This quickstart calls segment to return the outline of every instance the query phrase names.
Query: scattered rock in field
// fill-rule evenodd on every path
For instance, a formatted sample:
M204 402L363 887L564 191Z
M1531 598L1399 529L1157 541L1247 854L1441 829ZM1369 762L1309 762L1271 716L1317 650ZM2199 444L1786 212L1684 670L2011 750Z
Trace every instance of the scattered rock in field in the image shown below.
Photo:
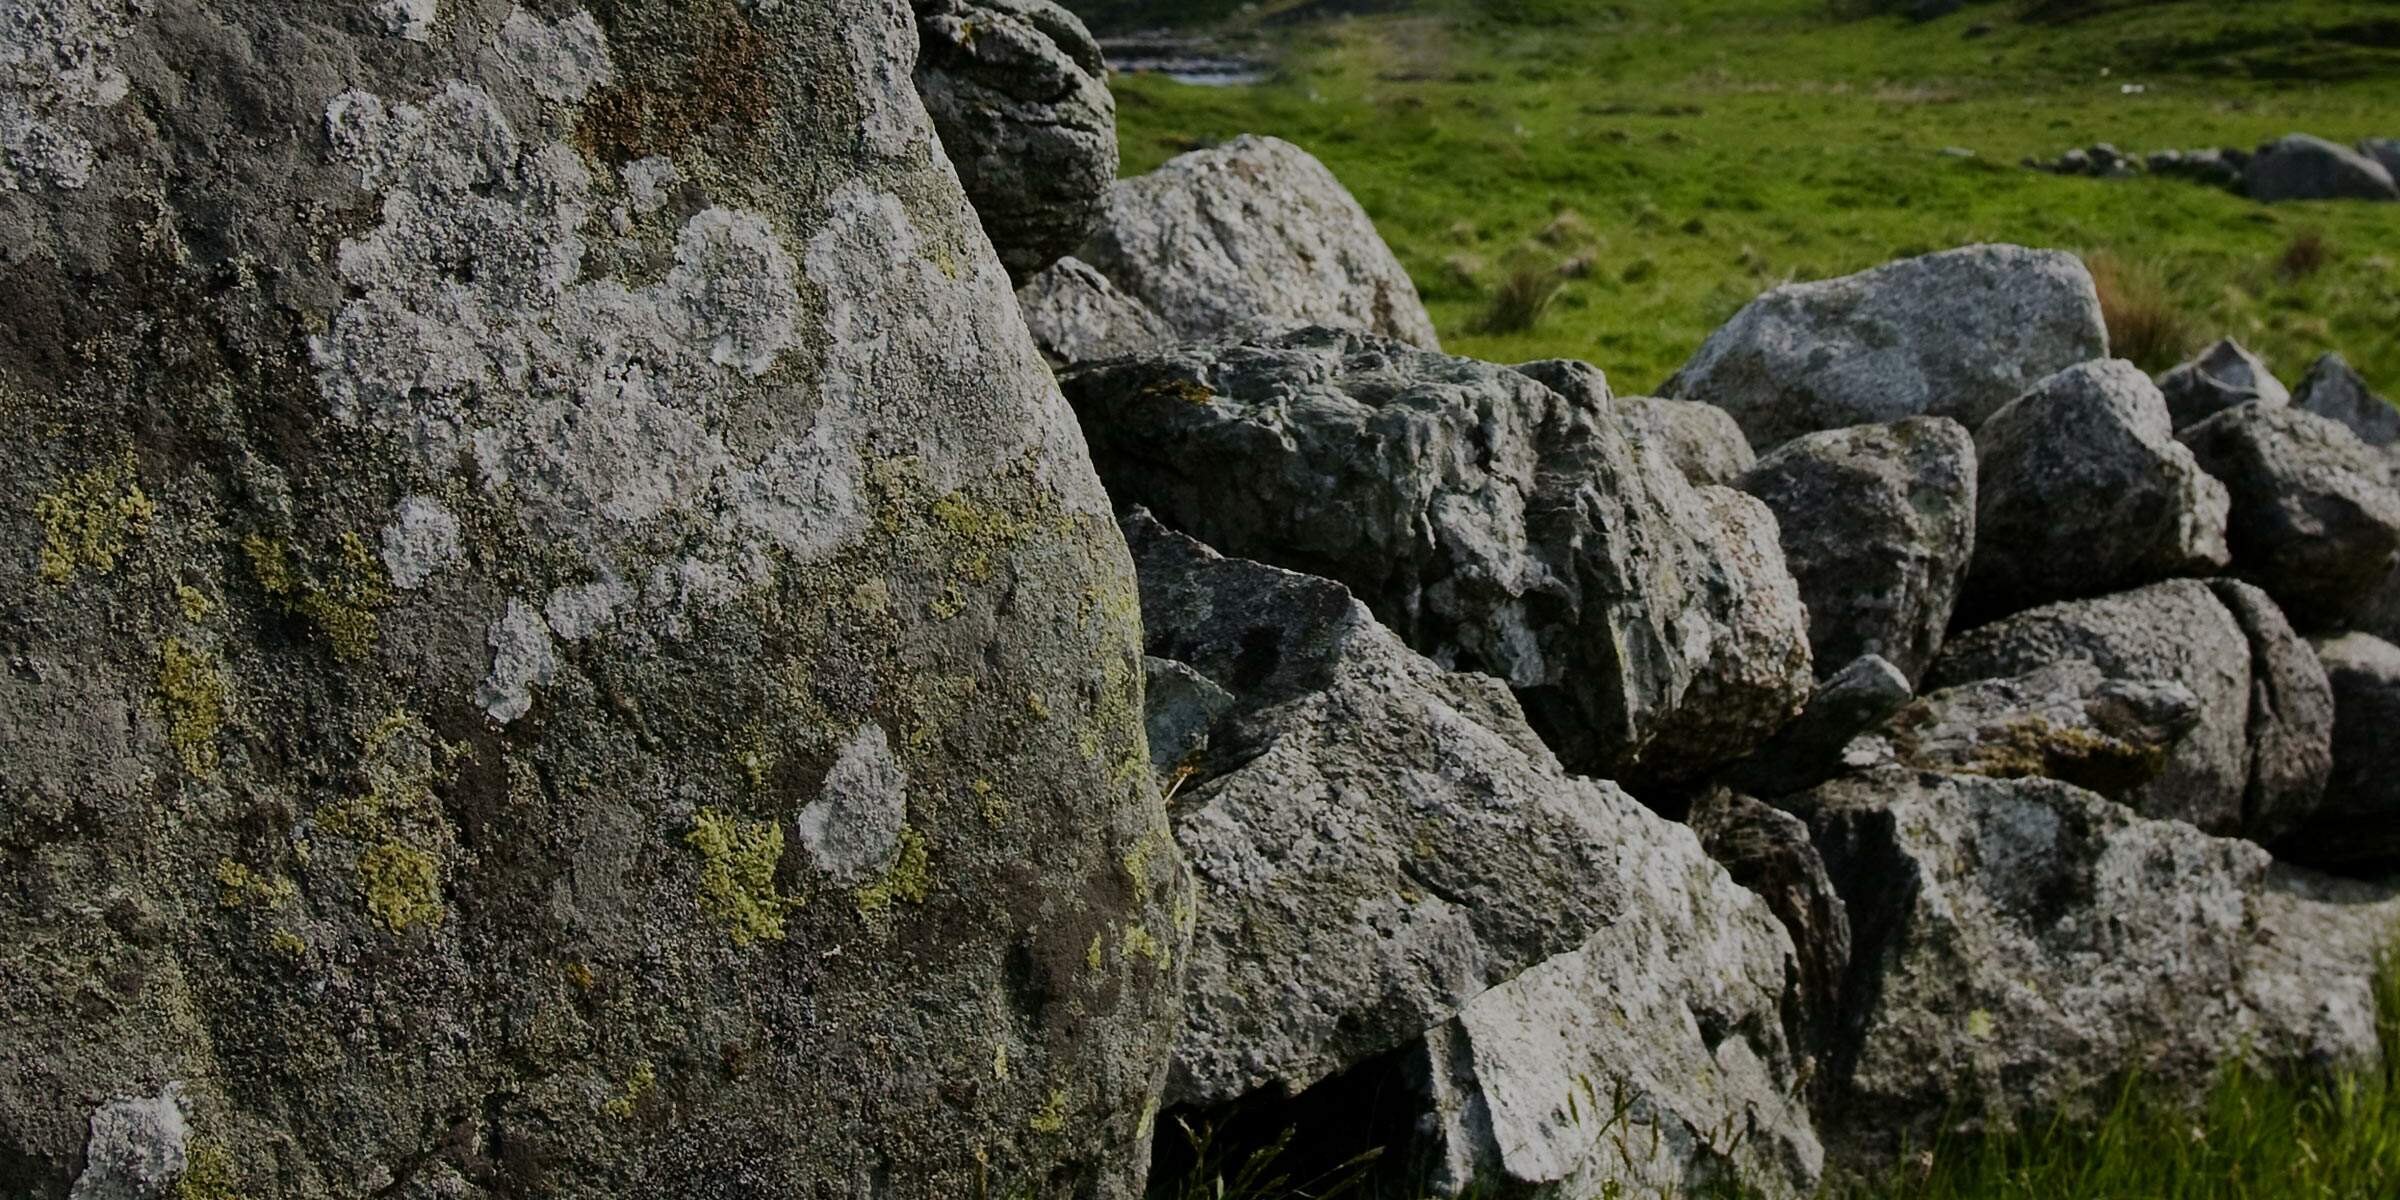
M2302 382L2294 402L2300 409L2340 423L2370 447L2387 448L2400 444L2400 409L2372 390L2337 352L2321 355Z
M1078 255L1117 286L1152 309L1186 339L1213 338L1259 319L1353 327L1435 350L1439 341L1413 284L1359 205L1324 166L1299 148L1274 138L1244 136L1222 146L1181 155L1151 174L1118 182L1103 220Z
M1869 655L1856 660L1818 686L1802 714L1753 753L1717 772L1716 782L1737 791L1770 800L1812 788L1854 766L1845 755L1855 739L1880 726L1913 698L1909 680L1899 669L1879 656Z
M1754 301L1713 335L1662 391L1666 396L1712 403L1730 411L1760 454L1807 433L1922 415L1948 416L1972 429L2037 381L2076 363L2104 356L2108 344L2095 287L2082 263L2069 254L1985 244L1899 262L1857 275L1778 288Z
M2184 431L2180 436L2204 469L2223 483L2232 499L2228 533L2233 573L2264 588L2299 627L2315 632L2340 627L2360 610L2389 573L2400 548L2400 494L2392 486L2388 461L2335 421L2295 407L2273 407L2256 403L2231 409Z
M2260 359L2234 340L2220 340L2199 356L2158 376L2155 382L2166 400L2174 429L2181 430L2240 404L2255 402L2277 405L2290 404L2292 396Z
M2394 176L2380 163L2353 150L2318 137L2296 133L2260 146L2248 164L2244 188L2251 198L2265 202L2342 199L2400 201L2400 186L2395 185Z
M1881 655L1913 682L1932 661L1947 630L1976 541L1977 463L1975 444L1965 429L1947 418L1930 417L1816 433L1786 442L1742 477L1736 486L1764 501L1778 518L1786 560L1806 605L1813 658L1820 670L1833 670L1864 655Z
M2203 148L2190 150L2163 150L2147 156L2146 165L2151 174L2184 179L2226 189L2239 189L2242 185L2250 156L2247 151L2229 148Z
M1171 344L1178 339L1172 327L1138 301L1122 292L1087 264L1069 256L1042 271L1016 292L1021 314L1048 362L1061 366L1149 352Z
M2122 359L2081 364L2052 376L1992 416L1976 434L1979 465L1975 551L1962 608L1984 619L2053 600L2109 593L2178 575L2214 573L2228 562L2226 489L2199 468L2190 450L2176 442L2165 401L2147 376Z
M2200 702L2186 686L2171 682L2114 680L2088 660L2068 659L2023 675L1974 681L1921 696L1893 717L1875 741L1874 760L1912 770L2007 779L2047 777L2116 799L2153 782L2166 770L2171 752L2201 723Z
M2308 818L2272 844L2277 854L2312 866L2384 874L2400 864L2400 762L2395 750L2395 730L2400 730L2400 648L2368 633L2350 633L2316 641L2315 649L2330 686L2333 703L2330 776L2322 802Z
M2110 179L2135 177L2143 173L2143 161L2129 157L2112 144L2103 141L2087 149L2068 150L2057 160L2045 162L2029 158L2024 161L2025 166L2052 174Z

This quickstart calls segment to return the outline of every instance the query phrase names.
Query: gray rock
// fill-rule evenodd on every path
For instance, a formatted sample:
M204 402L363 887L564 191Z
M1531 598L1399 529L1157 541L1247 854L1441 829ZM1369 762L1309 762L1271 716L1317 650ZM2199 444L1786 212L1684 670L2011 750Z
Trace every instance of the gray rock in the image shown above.
M1710 857L1726 869L1735 883L1761 897L1792 939L1797 958L1801 1012L1795 1024L1801 1039L1796 1050L1812 1059L1833 1051L1844 1009L1842 998L1853 937L1846 908L1832 884L1806 821L1750 797L1719 789L1696 802L1688 821Z
M1439 341L1412 282L1351 195L1322 164L1297 147L1274 138L1244 136L1222 146L1181 155L1151 174L1118 182L1102 223L1078 254L1127 293L1150 307L1187 339L1213 338L1256 319L1325 324L1369 331L1434 350Z
M1098 224L1106 208L1118 165L1115 107L1101 50L1077 16L1051 0L913 0L921 48L915 79L937 132L996 251L1014 281L1024 283L1078 247Z
M2251 649L2249 727L2250 767L2244 802L2243 837L2269 844L2299 825L2311 821L2324 800L2333 763L2333 742L2336 725L2335 698L2317 654L2295 631L2279 607L2261 590L2235 580L2214 580L2210 587L2243 629Z
M2059 599L2111 593L2177 575L2214 573L2227 563L2227 493L2176 440L2164 401L2150 379L2127 361L2107 360L2082 364L2054 375L1991 417L1975 435L1979 456L1976 545L1963 606L1972 617L1988 617Z
M1614 400L1613 409L1631 443L1655 453L1662 453L1695 485L1737 485L1742 475L1753 467L1757 460L1738 424L1722 409L1698 402L1645 397L1627 397Z
M2386 460L2339 423L2300 409L2251 404L2229 410L2179 434L2202 468L2223 483L2232 500L2228 533L2233 573L2265 589L2301 629L2315 631L2341 627L2369 601L2400 553L2400 493L2393 490Z
M2155 381L2167 404L2174 429L2180 430L2237 405L2256 401L2274 405L2290 404L2291 395L2258 357L2232 339L2219 340L2201 355L2158 376Z
M1183 984L1176 966L1118 953L1138 928L1178 964L1189 886L1143 758L1140 635L1133 576L1111 509L911 83L918 45L907 7L887 0L784 0L777 4L106 4L1 4L0 144L35 88L53 157L0 156L0 292L37 318L0 321L0 595L0 757L8 778L0 819L0 1190L63 1197L100 1127L93 1108L181 1083L189 1195L653 1196L1137 1194ZM834 789L814 842L795 821Z
M1234 696L1187 664L1154 657L1145 658L1145 723L1153 770L1170 788L1185 781L1209 745L1209 733L1219 719L1236 706Z
M1594 412L1604 411L1616 400L1605 374L1599 367L1579 360L1551 359L1516 364L1510 369L1535 380L1575 406Z
M1165 1097L1167 1104L1218 1105L1264 1089L1285 1096L1417 1039L1488 989L1608 928L1655 918L1630 906L1655 899L1628 885L1619 866L1624 841L1666 837L1665 823L1610 784L1568 777L1528 727L1507 688L1486 676L1448 672L1405 647L1339 584L1222 556L1136 512L1125 524L1139 571L1149 646L1234 694L1174 811L1176 838L1194 868L1199 894L1184 1020Z
M1150 309L1118 289L1090 265L1070 256L1063 258L1027 282L1017 293L1018 306L1036 343L1048 361L1061 366L1150 352L1178 341L1174 329Z
M1999 778L2049 778L2110 797L2121 797L2154 782L2166 769L2173 751L2202 721L2200 701L2180 683L2114 680L2086 659L2068 659L2023 675L1965 683L1923 696L1897 713L1877 739L1877 764L1920 771Z
M1788 442L1762 460L1736 485L1764 501L1779 519L1785 556L1807 608L1813 660L1826 670L1866 655L1881 655L1914 682L1938 653L1976 544L1977 472L1976 446L1965 429L1945 418L1913 418L1887 425L1865 425L1804 436Z
M1948 416L1971 429L2036 382L2069 366L2106 355L2108 340L2093 282L2081 262L2069 254L1984 244L1903 261L1857 275L1778 288L1757 299L1712 336L1664 388L1663 395L1719 405L1733 414L1761 454L1803 434L1921 415Z
M2245 630L2204 582L2176 580L2101 599L2057 604L2025 612L1952 639L1931 671L1923 691L1933 692L1975 682L2026 675L2071 660L2088 661L2112 681L2180 685L2197 700L2202 722L2175 748L2158 779L2126 794L2124 801L2147 816L2185 821L2208 831L2231 835L2241 831L2251 758L2251 647Z
M2384 138L2371 138L2361 142L2357 148L2360 154L2378 163L2396 180L2400 180L2400 139Z
M2333 691L2335 720L2331 747L2332 772L2323 802L2310 818L2273 845L2278 855L2319 867L2383 873L2400 864L2400 762L2395 761L2394 730L2400 727L2400 648L2370 634L2350 633L2317 641L2314 645Z
M1913 698L1909 679L1882 657L1870 655L1858 659L1819 685L1802 714L1749 756L1716 773L1717 782L1736 791L1770 799L1808 790L1850 768L1846 753L1855 739L1882 725Z
M2395 185L2394 176L2380 163L2344 146L2314 136L2295 133L2260 146L2248 164L2245 182L2246 193L2253 199L2265 202L2304 200L2400 200L2400 186Z
M2313 364L2301 385L2295 403L2300 409L2340 423L2370 447L2389 448L2400 442L2400 409L2372 390L2338 353L2326 353Z
M1831 1142L1859 1160L1933 1142L1936 1134L1973 1134L2056 1118L2086 1128L2118 1098L2126 1070L2167 1097L2197 1100L2236 1058L2298 1071L2363 1066L2378 1055L2372 979L2400 905L2386 892L2282 872L2255 844L2211 838L2178 822L2150 820L2068 784L1887 770L1833 782L1810 796L1804 811L1855 929L1848 1054L1836 1057Z
M1572 768L1623 780L1689 777L1745 753L1799 711L1810 690L1803 613L1765 507L1735 493L1693 489L1663 455L1637 453L1613 421L1509 369L1429 353L1367 334L1319 328L1077 368L1063 377L1105 479L1119 503L1148 505L1169 525L1230 553L1343 581L1413 647L1445 665L1494 674L1518 690L1539 727Z

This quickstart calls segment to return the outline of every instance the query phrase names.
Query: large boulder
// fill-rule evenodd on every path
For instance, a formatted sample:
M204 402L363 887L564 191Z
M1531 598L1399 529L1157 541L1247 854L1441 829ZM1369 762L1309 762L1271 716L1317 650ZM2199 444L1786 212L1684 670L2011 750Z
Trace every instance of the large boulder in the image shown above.
M1636 451L1603 406L1571 402L1518 371L1427 352L1361 332L1312 328L1076 368L1063 378L1109 488L1120 503L1149 505L1166 523L1226 552L1342 581L1413 647L1446 666L1484 671L1509 683L1570 768L1622 780L1683 780L1747 751L1800 709L1811 689L1804 614L1764 505L1726 489L1693 489L1665 455Z
M1865 1160L1950 1134L1998 1131L2059 1118L2079 1127L2095 1121L2117 1100L2128 1070L2165 1097L2198 1100L2236 1059L2295 1071L2364 1066L2378 1057L2374 979L2400 906L2386 891L2313 879L2275 867L2266 852L2247 841L2214 839L2179 822L2141 819L2123 807L2057 781L1934 775L1895 769L1846 778L1813 792L1801 805L1857 932L1847 996L1851 1002L1846 1052L1835 1057L1829 1142Z
M1741 477L1756 464L1756 457L1736 421L1722 408L1700 402L1649 397L1622 397L1613 402L1616 415L1631 441L1663 454L1695 485L1738 486Z
M2317 641L2315 648L2331 686L2334 705L2331 778L2323 802L2311 818L2274 845L2278 854L2313 865L2336 869L2387 872L2400 864L2400 754L2395 753L2394 730L2400 728L2400 648L2370 634L2352 633Z
M2340 423L2370 447L2389 448L2400 442L2400 408L2372 390L2341 355L2329 352L2321 356L2311 367L2293 401L2300 409Z
M1666 396L1715 404L1732 412L1759 453L1807 433L1922 415L1947 416L1972 429L2037 381L2069 366L2106 355L2108 339L2093 280L2073 255L2001 245L1979 245L1898 262L1854 276L1782 287L1761 296L1715 333L1662 390Z
M2180 430L2239 404L2258 402L2279 405L2291 402L2291 394L2262 361L2239 342L2224 338L2197 357L2159 375L2155 381L2168 406L2173 427Z
M2400 186L2396 186L2394 176L2379 162L2344 146L2314 136L2295 133L2261 145L2251 159L2246 172L2245 189L2250 198L2265 202L2304 200L2400 200Z
M1978 619L2056 600L2115 592L2177 575L2210 575L2227 564L2227 490L2196 465L2191 451L2176 441L2164 400L2149 378L2127 361L2107 360L2077 365L2050 377L1991 417L1975 435L1979 456L1976 544L1963 607Z
M10 4L0 80L1 420L0 620L13 666L1 676L0 1191L54 1198L173 1181L177 1195L968 1195L979 1189L1135 1196L1181 994L1175 930L1189 890L1143 757L1140 642L1132 571L1108 504L911 85L915 25L898 0L786 0L778 5ZM1156 963L1114 955L1136 927L1171 951Z
M1891 662L1913 683L1939 652L1976 542L1977 462L1974 441L1957 422L1937 417L1847 428L1796 438L1774 451L1743 476L1737 486L1764 501L1778 519L1786 559L1807 609L1812 654L1820 670L1832 670L1871 653Z
M1294 145L1271 137L1243 136L1221 146L1180 155L1151 174L1118 182L1102 222L1078 254L1119 287L1157 312L1187 340L1215 337L1257 320L1326 324L1369 331L1428 349L1438 349L1438 337L1413 284L1353 197L1321 163Z
M1020 310L1037 344L1048 361L1061 366L1150 352L1176 342L1175 330L1142 303L1123 293L1092 267L1071 256L1063 258L1027 282L1016 292Z
M913 0L921 46L915 80L938 135L997 253L1013 280L1023 283L1076 249L1093 230L1106 210L1118 163L1115 106L1101 49L1076 15L1051 0Z
M2180 434L2202 468L2224 484L2232 499L2228 535L2234 573L2266 590L2298 626L2314 631L2343 627L2366 603L2391 570L2400 547L2400 492L2394 489L2385 459L2337 422L2298 408L2251 404L2228 410Z

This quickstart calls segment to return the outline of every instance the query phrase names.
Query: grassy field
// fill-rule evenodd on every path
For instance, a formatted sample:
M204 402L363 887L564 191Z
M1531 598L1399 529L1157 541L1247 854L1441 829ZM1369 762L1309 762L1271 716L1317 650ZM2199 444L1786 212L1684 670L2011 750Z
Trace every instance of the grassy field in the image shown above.
M2107 139L2127 150L2252 144L2298 129L2341 140L2400 135L2400 3L2317 0L2071 5L2096 12L2068 21L2020 20L2018 3L1986 4L1919 26L1890 17L1843 18L1827 0L1423 0L1394 11L1267 28L1284 61L1275 81L1252 87L1211 90L1144 76L1118 80L1124 171L1145 172L1177 153L1251 131L1284 137L1316 153L1353 189L1416 280L1451 351L1499 361L1566 355L1600 363L1623 392L1654 390L1739 305L1780 282L1846 273L1905 255L1983 240L2076 250L2105 269L2148 334L2119 346L2155 369L2215 335L2239 336L2293 381L2320 351L2340 350L2386 393L2400 389L2400 205L2332 203L2264 206L2186 181L2062 179L2021 169L2017 161Z

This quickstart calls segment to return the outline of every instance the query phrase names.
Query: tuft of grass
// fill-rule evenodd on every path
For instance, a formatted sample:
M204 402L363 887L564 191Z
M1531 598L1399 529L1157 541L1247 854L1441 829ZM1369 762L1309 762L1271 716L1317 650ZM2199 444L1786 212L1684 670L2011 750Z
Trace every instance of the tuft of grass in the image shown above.
M2086 258L2097 289L2113 353L2155 373L2177 365L2197 350L2201 340L2200 329L2175 289L2157 267L2104 252Z
M1493 291L1489 304L1472 326L1475 332L1485 334L1521 334L1533 331L1557 299L1567 277L1560 264L1545 263L1533 258L1522 258L1513 265Z
M2322 230L2311 228L2294 235L2277 259L2276 274L2287 283L2316 276L2332 261L2333 253L2331 245Z
M1296 1181L1281 1165L1291 1150L1295 1132L1287 1130L1273 1143L1247 1151L1219 1146L1213 1126L1177 1121L1178 1130L1194 1164L1192 1170L1172 1179L1152 1181L1145 1200L1336 1200L1365 1197L1374 1168L1384 1152L1379 1148L1363 1152L1312 1178Z

